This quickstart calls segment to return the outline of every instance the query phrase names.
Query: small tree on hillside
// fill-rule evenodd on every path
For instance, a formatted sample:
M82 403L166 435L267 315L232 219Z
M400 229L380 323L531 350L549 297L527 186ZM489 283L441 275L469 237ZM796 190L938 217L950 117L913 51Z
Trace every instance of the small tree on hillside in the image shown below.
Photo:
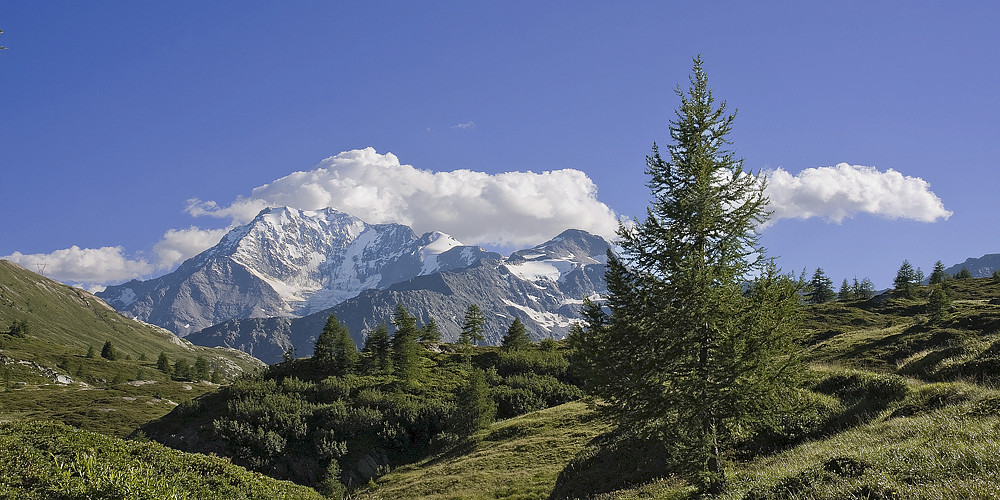
M833 283L831 279L827 277L821 268L817 268L810 282L809 302L815 304L824 303L834 299L837 296L833 289Z
M29 331L29 325L27 321L21 320L14 320L6 332L9 335L13 337L22 338L26 337Z
M910 298L914 297L919 283L917 271L913 267L907 260L904 260L898 271L894 281L894 289L902 296Z
M853 290L849 283L846 277L843 281L837 296L838 300L843 301L853 300L855 297Z
M368 371L382 373L392 373L391 344L386 323L383 322L373 331L367 337L362 351Z
M973 278L973 277L970 271L965 267L964 267L955 275L956 279L969 279Z
M502 340L501 346L504 351L513 351L525 349L531 346L531 342L524 325L519 318L515 318Z
M396 331L392 339L392 360L394 373L409 386L414 384L422 377L422 357L421 353L423 349L417 341L419 334L416 324L416 319L400 303L397 307L393 317L393 322L396 327Z
M992 275L992 279L995 285L996 284L1000 284L1000 270L996 270Z
M198 381L209 380L211 369L209 364L206 358L202 356L197 356L191 372L193 380Z
M313 359L329 370L335 375L341 376L352 372L355 368L359 359L356 346L347 327L339 322L335 315L331 314L317 339L314 351Z
M932 322L939 322L944 318L947 308L951 302L950 298L945 288L943 283L934 286L929 299L927 307L927 311Z
M441 335L440 328L432 316L427 323L420 330L419 340L423 342L435 344L441 341Z
M118 359L118 354L116 350L110 340L105 342L105 343L102 349L101 354L102 357L111 361L114 361Z
M485 324L485 319L481 310L477 304L470 304L467 308L459 338L459 344L466 361L466 363L471 363L471 347L473 341L484 341L483 328Z
M945 271L942 261L938 260L935 264L930 275L929 280L929 285L941 284L945 281L950 277Z
M191 379L191 365L187 360L182 358L176 361L173 366L173 375L175 379L180 380L186 381Z
M161 352L158 358L156 363L157 369L169 376L172 370L172 366L169 359L165 353Z
M456 396L457 407L455 428L461 434L470 434L491 424L497 412L497 406L490 394L490 389L486 381L486 376L483 370L477 369L468 372L466 382L460 387Z

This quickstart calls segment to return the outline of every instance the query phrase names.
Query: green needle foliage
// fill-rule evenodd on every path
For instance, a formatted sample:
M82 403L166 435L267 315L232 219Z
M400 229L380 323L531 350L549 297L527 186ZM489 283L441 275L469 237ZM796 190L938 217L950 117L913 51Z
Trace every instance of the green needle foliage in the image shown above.
M653 202L644 221L619 228L621 256L609 255L607 318L589 318L586 343L598 351L584 357L598 364L589 384L603 397L618 426L664 442L675 450L684 472L706 492L719 493L725 486L724 453L738 437L764 425L772 424L786 412L789 390L793 387L800 365L794 354L798 282L778 273L759 245L755 229L769 217L762 177L744 174L741 162L727 149L734 114L727 114L725 101L717 107L700 59L696 57L688 91L677 90L682 103L670 125L669 159L662 158L656 144L646 162Z
M335 315L331 314L316 341L313 358L320 363L327 365L335 375L343 375L353 372L359 361L359 357L356 346L347 327L339 322Z
M513 351L526 349L530 347L531 342L524 325L519 318L515 318L502 340L501 346L504 351Z

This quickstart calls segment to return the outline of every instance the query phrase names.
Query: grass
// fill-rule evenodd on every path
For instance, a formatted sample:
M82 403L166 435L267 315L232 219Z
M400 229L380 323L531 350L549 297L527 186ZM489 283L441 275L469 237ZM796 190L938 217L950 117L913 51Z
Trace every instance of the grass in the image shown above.
M314 490L247 471L219 457L183 453L152 442L128 441L77 429L54 422L17 422L0 424L0 498L19 499L157 499L164 498L187 499L208 498L231 499L322 499Z
M447 453L396 469L378 480L377 484L364 493L360 498L491 499L547 499L555 487L557 479L570 461L607 428L596 419L596 415L584 402L573 402L496 423L472 436L469 442Z

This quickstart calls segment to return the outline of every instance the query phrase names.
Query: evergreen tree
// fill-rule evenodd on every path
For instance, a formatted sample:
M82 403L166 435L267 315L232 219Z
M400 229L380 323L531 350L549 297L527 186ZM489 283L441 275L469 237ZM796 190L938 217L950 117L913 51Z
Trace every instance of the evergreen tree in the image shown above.
M101 354L102 357L111 361L114 361L118 359L118 354L112 344L110 340L105 342L105 343L102 349Z
M191 372L193 380L197 381L208 380L210 377L210 366L207 360L202 356L197 356L197 357Z
M393 322L396 327L396 331L392 339L392 362L395 375L408 385L412 385L418 381L422 374L422 358L421 354L422 348L418 342L419 332L416 325L416 319L399 303L393 317Z
M970 279L973 277L970 271L965 267L964 267L955 275L956 279Z
M96 355L94 347L92 345L88 346L88 350L85 356L87 358L94 358Z
M210 382L213 384L221 384L223 380L220 372L218 368L215 369L211 371Z
M21 320L14 320L11 324L6 333L12 337L23 338L26 336L29 330L29 325L27 321Z
M481 310L477 304L470 304L467 308L459 338L459 343L461 351L467 363L471 363L471 349L473 341L484 341L483 328L485 320Z
M898 271L894 281L894 289L902 296L911 298L915 296L916 288L919 284L917 271L913 267L907 260L904 260Z
M858 297L865 300L871 299L876 294L873 282L869 278L865 277L860 284L859 288Z
M929 285L941 284L950 277L945 271L942 261L938 260L935 264L933 268L932 272L929 278Z
M437 343L441 341L441 335L440 328L432 316L426 325L421 328L419 339L422 342L433 343Z
M951 302L943 283L934 286L929 299L927 307L927 311L930 316L931 321L938 322L943 319L946 311Z
M676 450L686 466L685 472L709 494L720 493L726 484L722 456L737 434L774 421L789 405L788 393L801 370L795 343L799 281L780 274L758 243L757 227L768 219L763 178L743 173L742 164L726 147L734 116L727 113L724 101L717 108L700 59L696 58L689 91L679 92L682 104L670 126L669 159L662 159L655 143L646 164L653 201L645 219L634 226L619 227L621 257L609 252L607 274L609 315L606 325L588 325L597 336L598 353L589 354L601 372L596 389L619 427L659 439Z
M1000 284L1000 270L996 270L992 275L992 280L994 284Z
M524 325L519 318L515 318L502 340L501 346L504 351L513 351L527 349L532 344Z
M161 352L157 360L157 369L164 373L169 377L172 373L172 366L170 360L164 352Z
M843 301L853 300L855 297L853 291L853 289L846 278L843 281L839 291L837 295L837 299Z
M174 363L173 368L173 375L175 379L185 381L190 380L191 376L191 366L189 362L185 359L179 359Z
M456 396L457 408L456 416L458 421L455 426L456 430L462 434L470 434L492 423L497 411L497 406L490 394L490 389L486 381L486 376L483 370L476 369L469 372L465 383L460 387Z
M366 339L362 352L365 356L367 367L371 372L390 373L393 371L391 356L391 343L387 326L383 321L377 329L370 333Z
M817 304L827 302L834 299L837 296L833 289L833 284L831 279L827 277L821 268L817 268L810 283L810 291L808 295L810 303Z
M317 339L314 351L313 359L328 369L334 374L340 376L353 372L360 359L354 342L347 327L339 322L335 315L331 314Z

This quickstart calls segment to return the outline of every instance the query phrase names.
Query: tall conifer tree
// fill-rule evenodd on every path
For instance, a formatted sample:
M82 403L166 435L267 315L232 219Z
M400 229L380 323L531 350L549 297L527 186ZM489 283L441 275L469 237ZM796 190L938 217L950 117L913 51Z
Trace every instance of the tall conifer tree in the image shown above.
M619 228L620 257L609 253L607 318L598 318L586 328L598 340L583 342L599 350L583 358L597 360L596 390L620 426L676 447L690 477L707 493L721 492L725 484L723 452L735 434L772 423L787 405L787 392L796 379L800 363L794 354L798 281L780 274L758 243L756 228L768 218L763 178L742 172L742 163L727 148L734 115L727 112L725 102L716 104L700 59L696 57L688 91L677 90L682 102L670 127L669 157L664 160L655 144L646 164L653 201L643 221Z

